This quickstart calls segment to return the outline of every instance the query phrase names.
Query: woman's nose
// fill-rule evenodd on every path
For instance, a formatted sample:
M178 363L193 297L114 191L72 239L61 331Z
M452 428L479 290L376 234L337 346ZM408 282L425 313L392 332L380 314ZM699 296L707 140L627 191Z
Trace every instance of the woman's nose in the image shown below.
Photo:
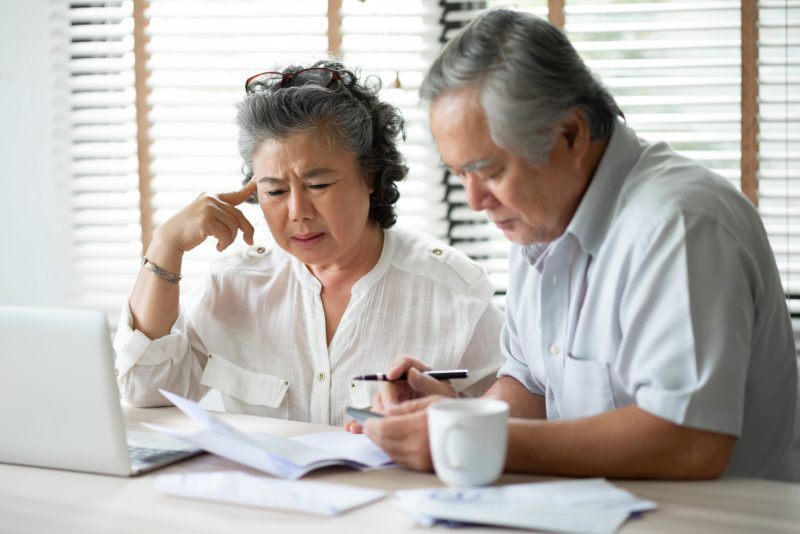
M310 219L313 213L313 208L303 191L292 191L289 195L288 205L289 209L289 218L294 221L306 220Z

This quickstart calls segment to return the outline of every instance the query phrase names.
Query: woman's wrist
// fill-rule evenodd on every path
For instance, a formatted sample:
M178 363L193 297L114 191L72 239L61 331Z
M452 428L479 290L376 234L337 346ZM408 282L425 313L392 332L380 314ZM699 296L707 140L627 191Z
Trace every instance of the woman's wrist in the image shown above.
M183 251L173 245L160 234L158 229L154 234L144 256L149 262L170 273L180 275L182 266Z

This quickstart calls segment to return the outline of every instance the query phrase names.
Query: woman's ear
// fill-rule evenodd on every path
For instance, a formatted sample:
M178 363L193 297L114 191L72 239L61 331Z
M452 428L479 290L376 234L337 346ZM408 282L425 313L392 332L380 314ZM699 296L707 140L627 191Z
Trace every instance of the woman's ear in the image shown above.
M369 192L369 194L372 194L375 190L375 178L374 174L369 174L365 173L364 176L364 180Z

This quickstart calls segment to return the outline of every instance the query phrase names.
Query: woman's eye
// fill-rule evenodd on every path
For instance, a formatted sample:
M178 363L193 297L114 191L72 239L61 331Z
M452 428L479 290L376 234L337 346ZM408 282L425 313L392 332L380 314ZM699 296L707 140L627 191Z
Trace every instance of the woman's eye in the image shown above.
M273 190L271 191L267 191L266 194L267 196L272 197L276 197L281 195L286 191L282 190Z
M322 190L330 186L332 184L328 183L324 183L322 184L313 184L309 185L309 188L313 190Z

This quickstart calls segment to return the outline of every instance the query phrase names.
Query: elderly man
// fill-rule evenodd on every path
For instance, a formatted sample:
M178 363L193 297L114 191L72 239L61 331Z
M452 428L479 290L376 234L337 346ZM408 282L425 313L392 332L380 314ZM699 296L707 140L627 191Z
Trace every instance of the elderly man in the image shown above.
M430 104L430 125L444 164L462 179L471 209L483 210L514 244L511 251L507 319L500 341L506 360L487 396L511 404L506 470L563 475L701 479L727 474L800 481L798 372L792 328L775 262L759 213L738 191L708 169L673 152L665 143L647 143L626 126L612 95L593 76L562 32L539 18L507 10L491 10L476 19L445 47L423 81L421 94ZM363 430L401 464L418 469L431 469L425 407L453 390L416 371L425 367L407 357L388 370L391 378L410 372L405 386L391 385L376 398L376 408L389 416L367 421Z

